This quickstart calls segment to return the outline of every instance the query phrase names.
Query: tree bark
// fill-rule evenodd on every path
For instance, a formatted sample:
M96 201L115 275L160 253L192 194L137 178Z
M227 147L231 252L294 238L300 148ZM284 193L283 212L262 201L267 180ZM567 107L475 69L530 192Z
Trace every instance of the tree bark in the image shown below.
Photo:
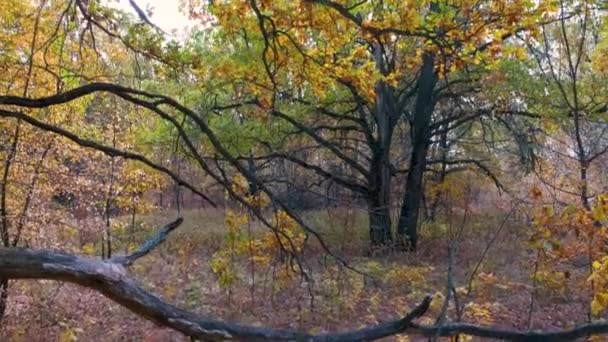
M370 239L372 246L386 245L393 242L392 231L392 227L390 213L390 193L391 177L390 163L387 143L380 142L380 146L376 145L372 159L368 179L369 189L367 202L368 202L369 227Z
M580 181L580 198L582 206L588 211L592 210L589 200L588 190L587 169L589 163L585 160L579 161Z
M423 54L423 63L421 73L418 84L418 93L415 106L415 110L412 125L412 140L413 149L409 165L409 170L397 230L397 241L401 248L411 250L415 250L417 246L418 236L417 227L420 205L423 192L423 176L426 165L426 159L429 147L431 116L435 105L435 101L433 97L433 91L438 79L435 69L434 57L428 53Z
M368 177L369 190L368 197L369 223L371 245L385 245L393 242L390 212L390 188L392 175L391 173L390 152L393 134L400 115L395 105L394 89L383 81L378 81L375 88L376 94L376 103L374 117L377 139L369 144L372 150L372 157ZM388 71L383 58L384 52L382 45L376 44L374 48L374 56L377 70L386 75Z
M0 327L5 314L8 296L8 292L9 282L7 278L0 278Z
M386 245L392 242L391 221L389 204L385 196L377 192L373 194L370 194L370 198L368 200L368 205L369 229L370 239L372 246L377 246Z

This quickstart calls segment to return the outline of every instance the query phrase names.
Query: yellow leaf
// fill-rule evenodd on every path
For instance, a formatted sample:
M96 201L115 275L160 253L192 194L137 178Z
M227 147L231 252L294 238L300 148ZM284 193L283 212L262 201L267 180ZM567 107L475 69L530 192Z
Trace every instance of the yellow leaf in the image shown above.
M604 309L600 303L596 300L594 299L591 304L591 311L592 315L597 316L598 316L603 309Z
M93 244L91 243L86 243L82 248L82 252L87 255L91 255L91 256L95 254L95 248Z
M59 337L59 342L73 342L77 340L76 336L74 332L71 328L65 328L61 333Z

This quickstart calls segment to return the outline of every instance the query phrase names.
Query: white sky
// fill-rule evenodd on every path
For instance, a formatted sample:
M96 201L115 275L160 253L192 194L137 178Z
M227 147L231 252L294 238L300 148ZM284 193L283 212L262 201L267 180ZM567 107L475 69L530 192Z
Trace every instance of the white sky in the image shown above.
M179 35L185 28L194 26L196 22L189 20L187 16L179 11L178 7L179 5L177 0L135 0L136 4L144 11L151 6L153 14L149 17L150 21L168 33L172 33L175 29ZM128 0L110 0L109 2L119 8L134 14L137 14L130 5Z

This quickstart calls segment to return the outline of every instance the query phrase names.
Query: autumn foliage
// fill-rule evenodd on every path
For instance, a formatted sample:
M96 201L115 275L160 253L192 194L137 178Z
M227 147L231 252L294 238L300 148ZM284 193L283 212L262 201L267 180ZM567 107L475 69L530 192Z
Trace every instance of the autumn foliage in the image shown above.
M145 1L50 0L3 0L0 7L0 339L18 342L47 338L62 341L157 341L197 339L316 340L474 341L489 338L512 340L604 340L608 307L608 31L605 2L557 0L387 0L275 0L180 1L175 4L192 26L176 33L155 24L163 14L145 6Z

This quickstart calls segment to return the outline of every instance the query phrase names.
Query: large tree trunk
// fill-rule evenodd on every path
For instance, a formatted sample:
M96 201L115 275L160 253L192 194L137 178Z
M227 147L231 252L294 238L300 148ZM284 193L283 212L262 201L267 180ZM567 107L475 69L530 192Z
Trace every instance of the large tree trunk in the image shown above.
M368 196L369 224L370 238L372 245L385 245L393 242L390 212L390 185L392 176L391 172L390 151L394 129L399 116L395 109L393 89L382 80L376 83L376 107L374 118L376 126L377 140L371 144L372 152L372 158L368 177L369 191ZM383 56L383 47L377 43L374 47L374 56L377 68L381 73L386 74Z
M409 171L401 210L397 230L397 237L399 245L405 249L416 250L418 237L417 226L419 214L419 210L423 191L423 175L426 163L425 162L428 147L427 143L422 142L415 147L411 158Z
M371 244L375 246L386 245L392 242L391 221L389 204L383 196L378 194L371 194L368 200L369 230Z
M418 85L418 93L415 108L414 118L412 125L413 149L409 165L409 171L399 220L397 230L397 239L400 246L406 249L415 250L417 245L418 236L417 227L420 205L423 192L423 176L426 165L426 159L429 146L431 117L434 107L435 101L433 97L433 91L438 79L434 67L434 57L426 52L423 58L423 64Z
M392 237L390 211L390 195L391 173L388 152L384 149L375 152L373 157L369 175L369 179L370 191L367 199L368 207L370 240L372 245L385 245L393 242Z
M387 245L392 242L391 223L390 216L390 212L386 206L371 204L369 206L369 225L370 241L373 246L378 246Z

